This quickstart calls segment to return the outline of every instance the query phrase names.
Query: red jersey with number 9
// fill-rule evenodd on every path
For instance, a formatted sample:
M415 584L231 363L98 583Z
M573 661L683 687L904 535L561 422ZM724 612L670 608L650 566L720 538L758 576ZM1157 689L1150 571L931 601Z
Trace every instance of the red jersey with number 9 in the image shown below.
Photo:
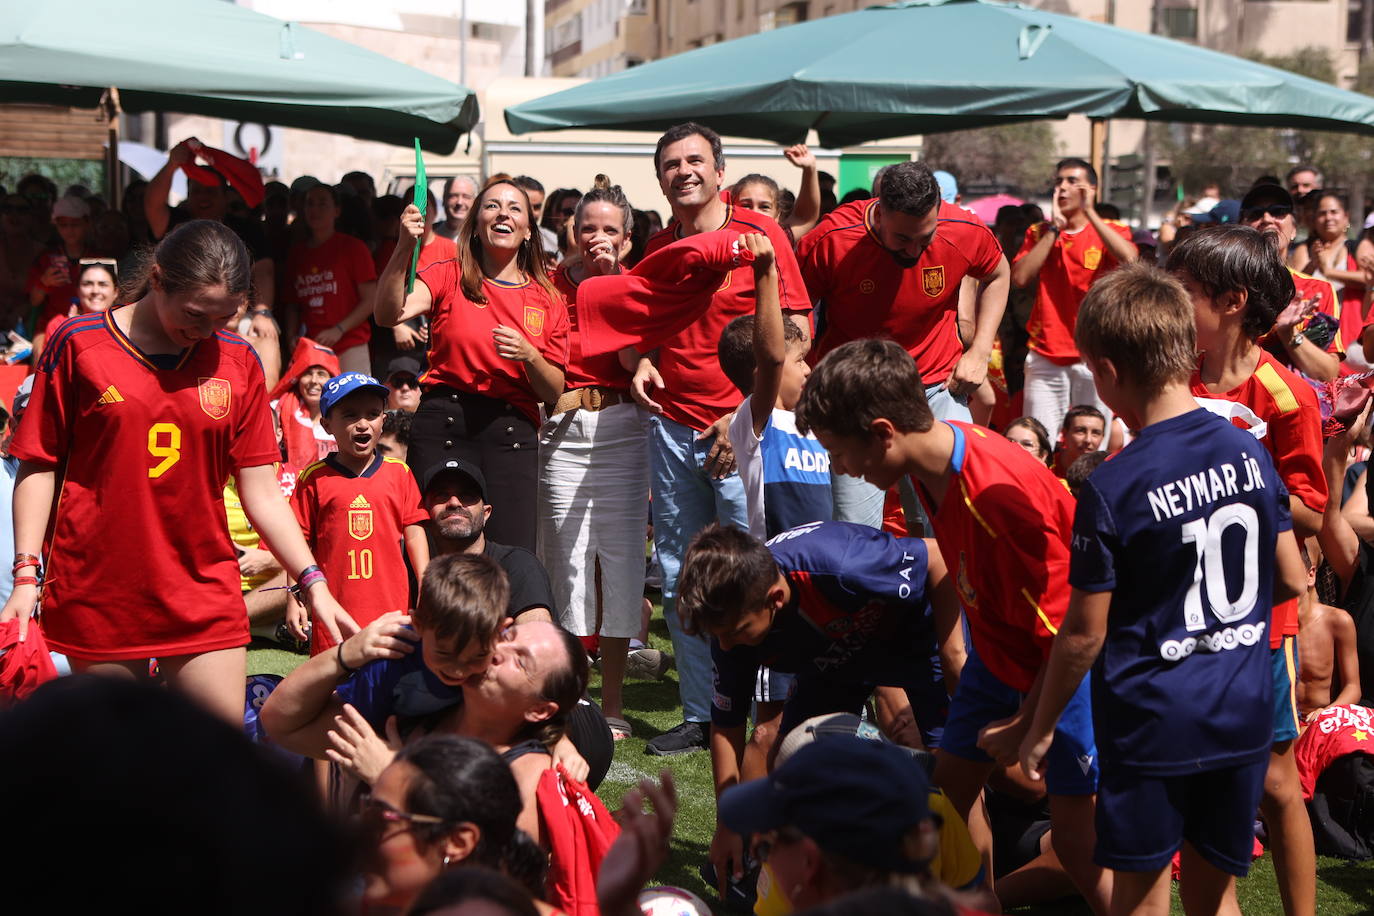
M387 612L409 609L409 580L405 564L402 541L406 526L420 524L428 518L414 476L402 460L377 455L362 474L354 474L332 454L302 470L290 503L315 558L327 576L332 594L360 626L366 626ZM335 645L322 626L315 625L312 631L312 656Z
M247 644L249 635L235 550L224 522L223 482L240 468L274 464L280 457L268 408L263 371L251 346L239 336L223 330L174 356L146 356L130 341L114 320L123 309L74 318L61 325L39 362L32 397L10 451L22 461L56 470L58 493L50 523L42 624L52 648L81 659L104 661L200 653Z

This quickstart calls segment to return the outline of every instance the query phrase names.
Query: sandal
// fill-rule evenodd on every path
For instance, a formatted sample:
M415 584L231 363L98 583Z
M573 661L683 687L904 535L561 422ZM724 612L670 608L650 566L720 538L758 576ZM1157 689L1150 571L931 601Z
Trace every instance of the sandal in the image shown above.
M632 728L629 722L622 718L606 716L605 719L614 741L619 741L632 737Z

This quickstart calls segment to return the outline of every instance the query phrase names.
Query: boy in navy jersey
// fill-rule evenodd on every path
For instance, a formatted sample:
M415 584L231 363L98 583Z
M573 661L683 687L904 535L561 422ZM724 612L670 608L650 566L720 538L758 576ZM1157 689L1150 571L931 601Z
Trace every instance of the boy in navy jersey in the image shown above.
M711 525L695 538L684 559L678 605L687 631L709 634L715 677L710 744L717 793L742 780L767 775L765 766L745 773L744 734L756 673L762 664L796 675L796 687L783 712L781 734L805 719L828 712L857 712L877 684L905 687L927 746L937 745L949 700L940 662L942 653L963 657L958 602L939 551L920 539L898 538L863 525L829 521L808 524L780 534L766 545L737 528ZM739 875L741 838L719 826L711 847L711 860L722 877L732 861Z
M1305 575L1291 527L1287 494L1265 449L1250 435L1198 406L1188 391L1196 353L1193 307L1179 283L1146 265L1125 266L1095 284L1080 307L1075 336L1103 399L1139 435L1084 483L1077 506L1071 557L1069 610L1056 636L1035 717L1021 748L1022 765L1033 778L1039 775L1061 710L1091 666L1095 731L1101 769L1097 805L1097 863L1114 871L1112 913L1169 913L1170 859L1182 847L1182 901L1188 913L1216 913L1234 892L1234 876L1248 873L1253 821L1262 793L1273 729L1268 636L1272 603L1300 593Z

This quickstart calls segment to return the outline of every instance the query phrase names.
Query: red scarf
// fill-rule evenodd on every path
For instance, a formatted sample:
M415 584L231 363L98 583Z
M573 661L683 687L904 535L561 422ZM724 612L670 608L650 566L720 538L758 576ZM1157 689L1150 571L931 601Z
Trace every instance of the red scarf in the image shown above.
M596 880L604 855L620 833L620 828L597 796L583 783L572 779L562 764L542 772L536 791L537 806L550 851L550 864L547 881L547 902L571 916L600 916L596 892Z

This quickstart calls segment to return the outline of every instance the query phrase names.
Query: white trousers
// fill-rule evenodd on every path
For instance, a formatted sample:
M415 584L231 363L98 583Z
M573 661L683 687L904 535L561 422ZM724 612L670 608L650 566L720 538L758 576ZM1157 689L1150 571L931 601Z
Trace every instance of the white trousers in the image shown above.
M1069 365L1061 365L1031 350L1026 357L1024 381L1024 412L1042 423L1049 434L1051 445L1058 441L1065 415L1072 406L1091 405L1101 410L1105 418L1102 448L1106 447L1113 419L1112 412L1098 396L1091 372L1083 360Z
M601 569L602 619L599 635L615 638L631 638L639 633L646 566L646 538L648 518L649 470L645 416L637 405L626 402L595 412L577 408L548 419L541 428L538 509L538 551L550 579L561 625L576 636L597 635L596 565L599 558Z

